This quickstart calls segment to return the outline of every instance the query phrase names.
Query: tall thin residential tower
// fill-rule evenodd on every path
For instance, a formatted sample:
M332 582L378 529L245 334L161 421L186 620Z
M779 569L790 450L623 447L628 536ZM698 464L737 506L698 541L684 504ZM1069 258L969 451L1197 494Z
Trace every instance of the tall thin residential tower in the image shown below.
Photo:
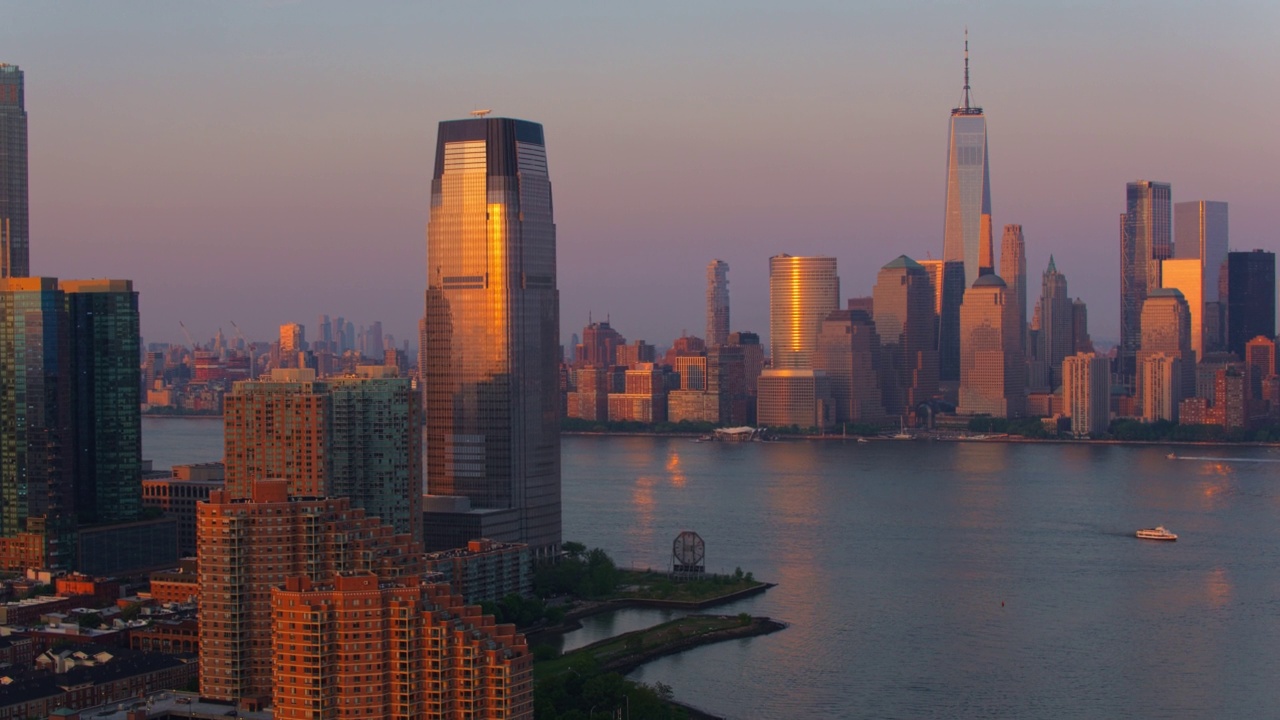
M967 30L966 30L964 87L961 106L952 109L950 118L944 242L944 260L964 262L966 288L970 288L979 275L994 272L992 250L991 199L986 124L983 109L972 105L970 95Z
M559 328L555 228L542 125L518 119L481 117L439 123L428 229L428 273L424 369L427 439L427 481L430 494L469 497L473 509L517 509L521 538L539 555L555 555L561 542L561 479L559 425Z
M0 278L29 276L28 173L27 121L24 97L24 75L16 65L0 63Z
M730 311L727 273L729 269L729 264L719 259L711 261L707 268L707 318L706 343L709 348L726 344L730 330Z

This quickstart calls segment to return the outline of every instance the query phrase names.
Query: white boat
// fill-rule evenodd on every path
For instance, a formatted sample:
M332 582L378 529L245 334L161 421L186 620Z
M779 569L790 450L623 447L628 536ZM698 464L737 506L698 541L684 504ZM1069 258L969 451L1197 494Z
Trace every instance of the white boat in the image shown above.
M1167 454L1167 459L1171 459L1172 460L1178 459L1177 455L1176 454L1171 452L1172 453Z
M1176 541L1178 536L1170 532L1164 526L1158 526L1155 528L1147 528L1136 530L1136 537L1140 539L1145 539L1163 541Z

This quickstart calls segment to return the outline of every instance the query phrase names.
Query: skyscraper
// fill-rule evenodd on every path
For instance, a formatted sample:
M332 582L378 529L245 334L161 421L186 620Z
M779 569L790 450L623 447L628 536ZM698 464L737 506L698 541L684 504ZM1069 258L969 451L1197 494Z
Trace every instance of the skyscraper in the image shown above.
M1191 346L1198 358L1203 358L1206 344L1206 335L1204 321L1205 311L1209 304L1203 300L1206 291L1204 266L1199 258L1175 258L1162 261L1162 288L1179 290L1188 303L1190 322L1190 338Z
M971 104L969 78L968 43L966 30L964 85L961 106L952 109L950 119L943 260L964 262L966 288L970 288L979 275L993 272L991 210L991 199L986 124L983 109Z
M832 311L839 308L840 289L835 257L797 257L784 254L769 258L770 300L770 336L772 367L776 369L811 369L820 323Z
M1001 252L1000 275L1006 283L1008 297L1014 306L1016 321L1022 329L1018 346L1021 353L1026 354L1027 292L1025 242L1021 224L1006 224L1004 228L1001 244Z
M64 296L54 278L0 278L0 566L8 570L21 570L27 567L70 569L73 563L74 511L73 393L70 339Z
M725 344L730 330L730 309L727 273L729 269L729 264L721 260L712 260L707 269L707 319L706 342L709 348Z
M936 337L935 293L926 269L904 254L886 264L879 272L873 291L874 324L882 345L881 384L884 410L891 417L904 417L911 414L919 404L930 399L938 390L938 356Z
M937 348L939 359L939 379L944 382L959 382L959 314L965 289L965 275L963 262L926 259L918 262L929 274L935 295L935 313L937 317Z
M1061 360L1075 352L1073 334L1073 302L1068 292L1066 276L1058 272L1052 254L1042 278L1042 294L1040 300L1040 331L1038 338L1037 359L1043 362L1047 371L1049 388L1054 390L1061 384L1062 374Z
M1161 261L1172 256L1171 188L1170 184L1140 180L1126 184L1126 212L1121 215L1121 341L1118 350L1119 374L1123 384L1132 385L1136 372L1136 356L1142 339L1141 320L1142 306L1150 291L1161 287Z
M1110 418L1110 376L1108 360L1091 352L1081 352L1063 359L1063 403L1064 413L1071 418L1072 433L1077 437L1100 435L1107 430Z
M75 399L75 462L76 514L84 524L121 523L140 519L142 511L141 463L140 369L138 359L140 328L137 295L130 280L65 280L60 283L67 309L74 376L72 386Z
M885 417L879 380L881 352L879 337L870 315L863 310L835 310L822 323L814 359L814 367L828 376L833 403L835 421L861 423L882 421Z
M1228 203L1216 201L1191 201L1174 203L1174 257L1178 259L1198 259L1200 263L1203 309L1192 308L1193 317L1200 317L1202 339L1193 338L1193 344L1201 344L1203 352L1217 352L1225 346L1225 327L1228 239ZM1176 287L1165 282L1165 286Z
M480 117L439 123L428 229L427 342L425 365L428 492L438 495L466 496L477 509L516 509L519 515L520 539L540 555L555 555L561 541L561 489L559 422L559 306L556 282L556 237L542 125L520 119Z
M1018 350L1017 336L1020 331L1015 315L1017 309L1008 296L1006 284L998 275L980 276L966 293L961 310L961 366L960 401L957 412L961 414L984 414L996 417L1021 417L1025 411L1025 358Z
M0 278L29 276L28 154L27 139L27 118L25 107L23 72L15 65L0 63Z
M1246 343L1253 338L1259 336L1275 338L1276 301L1275 266L1275 253L1256 249L1250 252L1232 252L1228 253L1227 350L1243 358Z
M1135 398L1138 406L1146 411L1148 407L1173 408L1169 414L1155 414L1151 416L1177 420L1176 407L1181 400L1195 395L1196 357L1191 345L1191 325L1189 304L1178 289L1157 288L1152 290L1143 304L1141 319L1142 331L1140 346L1136 361L1139 372ZM1154 366L1154 377L1162 378L1172 371L1174 378L1172 388L1161 392L1159 400L1153 405L1144 398L1146 391L1145 380L1150 374L1141 367L1146 359L1156 356L1167 357Z

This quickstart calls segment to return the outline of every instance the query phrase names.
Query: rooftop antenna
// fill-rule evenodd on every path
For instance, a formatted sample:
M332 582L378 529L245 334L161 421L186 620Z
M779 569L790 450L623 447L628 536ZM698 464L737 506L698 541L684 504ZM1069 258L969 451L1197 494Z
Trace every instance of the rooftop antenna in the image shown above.
M963 106L965 110L971 109L970 100L969 60L968 37L967 24L964 31L964 89Z
M471 111L470 115L477 118L482 118L491 113L493 111L490 109L477 109ZM966 41L966 53L967 51L967 40ZM966 71L966 78L967 76L967 69ZM967 86L967 79L966 81L966 88Z

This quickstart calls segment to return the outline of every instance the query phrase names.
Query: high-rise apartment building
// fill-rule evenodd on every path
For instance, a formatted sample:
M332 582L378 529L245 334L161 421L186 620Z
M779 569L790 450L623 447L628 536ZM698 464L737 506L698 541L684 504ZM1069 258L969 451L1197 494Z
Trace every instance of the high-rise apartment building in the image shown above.
M1201 282L1203 289L1203 307L1201 311L1204 352L1217 352L1225 346L1225 310L1227 279L1227 260L1229 231L1227 202L1214 201L1192 201L1174 203L1174 257L1178 259L1199 259L1201 268Z
M282 586L289 578L302 577L318 583L337 573L373 573L381 580L416 580L425 571L423 549L406 534L397 534L391 526L367 515L345 498L293 497L285 480L260 480L253 483L249 497L235 498L226 490L213 491L208 502L197 505L197 539L199 558L201 696L226 701L249 699L265 704L273 695L275 673L279 671L273 646L272 589ZM309 687L318 690L322 680L317 676Z
M1248 252L1229 252L1228 258L1227 325L1227 350L1243 358L1246 342L1257 336L1272 338L1276 335L1276 274L1275 253L1256 249Z
M769 258L770 300L770 334L772 367L778 369L810 369L820 322L832 311L839 308L840 289L835 257L797 257L784 254Z
M1018 336L1021 331L1016 316L1016 307L1007 294L1007 287L999 276L993 274L979 277L966 293L961 310L961 378L957 413L973 415L983 414L995 417L1019 417L1025 414L1026 391L1025 376L1025 357L1019 350Z
M1040 313L1040 327L1036 357L1046 368L1048 383L1050 390L1057 388L1062 382L1062 360L1075 352L1073 333L1073 303L1068 291L1066 276L1058 271L1052 255L1042 277L1042 292L1039 303Z
M707 269L707 319L706 342L711 347L726 343L730 330L730 313L729 294L727 274L729 270L729 264L719 259L711 261Z
M1181 390L1181 381L1186 372L1183 360L1172 353L1158 352L1140 352L1138 362L1139 372L1140 402L1138 406L1142 420L1146 422L1154 422L1162 420L1177 421L1179 417L1179 406L1186 397Z
M959 313L965 289L964 262L926 259L919 262L929 275L934 292L935 302L934 311L937 317L937 347L939 362L939 381L950 383L959 382ZM874 316L874 306L871 311Z
M76 514L82 524L126 523L140 519L142 513L140 383L139 349L140 327L137 295L130 280L64 280L59 284L66 302L73 372L72 389L76 407L74 433Z
M1026 339L1027 309L1027 289L1025 243L1021 224L1006 224L1004 228L1001 243L1001 259L999 274L1006 281L1007 295L1014 304L1017 321L1023 329L1020 334L1019 349L1023 354L1027 354Z
M963 93L961 105L952 109L950 119L943 260L964 262L965 288L970 288L979 275L995 271L992 253L991 198L986 125L983 109L972 104L970 94L968 44L966 32Z
M422 455L420 442L421 402L409 379L396 377L393 367L362 366L358 375L318 380L310 369L273 370L269 378L236 383L224 401L224 435L227 490L232 498L250 497L255 481L266 479L286 480L291 495L314 497L349 497L354 505L417 540L421 540Z
M1142 338L1141 320L1142 306L1150 291L1161 287L1161 261L1172 257L1172 221L1171 188L1170 184L1140 180L1126 184L1126 212L1120 216L1121 262L1121 341L1118 350L1119 375L1122 382L1131 386L1136 373L1136 358Z
M28 148L23 72L15 65L0 63L0 278L19 278L29 276Z
M280 325L279 338L279 342L282 355L290 353L296 354L308 348L305 338L305 328L302 324L296 323L288 323Z
M282 720L344 720L348 718L384 718L388 720L444 720L463 717L509 720L533 718L532 659L525 640L512 625L498 625L477 606L468 606L444 584L425 584L410 579L388 582L371 573L333 574L318 584L303 576L287 578L284 587L271 588L275 657L273 716Z
M73 366L64 295L55 278L0 278L0 563L6 571L34 567L71 569L74 562L74 505Z
M1063 413L1071 418L1072 434L1077 437L1099 436L1107 431L1110 419L1110 369L1108 360L1091 352L1082 352L1063 359Z
M561 480L559 420L559 306L556 279L556 237L542 125L522 120L484 117L439 123L428 229L427 350L425 365L428 491L435 495L466 496L475 509L517 509L521 528L519 541L527 543L537 555L555 555L561 541Z
M936 338L935 291L925 268L904 254L889 262L879 270L873 292L874 323L882 345L881 372L881 386L884 409L890 417L904 417L911 414L919 404L932 398L938 390L938 354Z

